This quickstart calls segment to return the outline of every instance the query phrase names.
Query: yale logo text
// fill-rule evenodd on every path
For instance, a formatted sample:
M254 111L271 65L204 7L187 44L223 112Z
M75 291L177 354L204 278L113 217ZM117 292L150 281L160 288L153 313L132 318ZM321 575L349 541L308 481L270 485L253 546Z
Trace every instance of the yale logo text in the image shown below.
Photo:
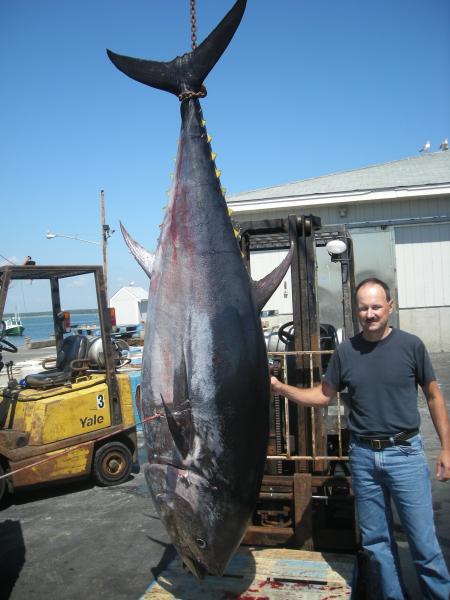
M91 427L95 425L103 423L105 417L101 416L95 415L92 417L88 417L80 418L80 421L82 428Z

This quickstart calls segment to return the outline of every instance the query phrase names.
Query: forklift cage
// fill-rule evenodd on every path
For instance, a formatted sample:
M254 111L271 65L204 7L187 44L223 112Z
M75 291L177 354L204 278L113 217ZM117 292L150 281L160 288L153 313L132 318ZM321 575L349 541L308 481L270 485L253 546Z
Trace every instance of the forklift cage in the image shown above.
M59 280L82 275L94 275L98 310L105 365L106 380L108 385L111 402L111 424L120 424L122 420L117 379L115 375L115 369L111 341L112 329L111 320L107 303L105 281L102 267L95 265L80 266L76 265L63 266L43 265L7 265L0 267L0 321L2 320L8 291L11 281L20 280L49 280L52 305L52 311L57 354L61 348L65 332L60 318L61 306Z

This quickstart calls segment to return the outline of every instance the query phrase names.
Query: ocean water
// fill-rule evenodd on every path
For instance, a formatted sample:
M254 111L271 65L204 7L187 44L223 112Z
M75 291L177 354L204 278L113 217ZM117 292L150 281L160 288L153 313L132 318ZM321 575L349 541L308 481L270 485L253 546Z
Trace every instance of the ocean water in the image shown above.
M48 339L54 334L54 328L52 314L48 313L36 315L24 313L20 315L22 323L25 328L22 336L6 336L6 339L11 341L15 346L19 347L25 345L25 337L29 337L33 341ZM99 323L98 313L94 312L90 313L83 312L71 311L70 314L72 328L78 327L89 326L93 325L97 327Z

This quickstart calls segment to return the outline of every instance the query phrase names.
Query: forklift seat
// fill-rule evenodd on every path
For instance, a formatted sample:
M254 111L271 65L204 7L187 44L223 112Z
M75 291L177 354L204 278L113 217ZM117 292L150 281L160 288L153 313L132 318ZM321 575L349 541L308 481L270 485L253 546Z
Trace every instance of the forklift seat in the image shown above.
M82 335L69 335L64 339L60 350L57 355L55 368L50 369L34 374L26 375L25 380L27 387L36 388L43 388L61 385L70 382L75 372L79 373L81 369L73 366L72 362L77 360L78 364L83 363L83 359L86 359L89 345L88 338ZM88 361L84 360L86 370L88 367Z

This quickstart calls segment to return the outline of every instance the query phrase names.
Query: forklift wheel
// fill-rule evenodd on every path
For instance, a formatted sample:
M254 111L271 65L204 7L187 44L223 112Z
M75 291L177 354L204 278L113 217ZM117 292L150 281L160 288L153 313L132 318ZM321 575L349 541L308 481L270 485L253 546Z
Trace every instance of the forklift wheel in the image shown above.
M93 474L97 483L102 486L111 486L120 484L126 481L130 474L132 467L132 456L130 451L127 446L120 442L111 442L105 444L97 449L94 457L93 468Z

